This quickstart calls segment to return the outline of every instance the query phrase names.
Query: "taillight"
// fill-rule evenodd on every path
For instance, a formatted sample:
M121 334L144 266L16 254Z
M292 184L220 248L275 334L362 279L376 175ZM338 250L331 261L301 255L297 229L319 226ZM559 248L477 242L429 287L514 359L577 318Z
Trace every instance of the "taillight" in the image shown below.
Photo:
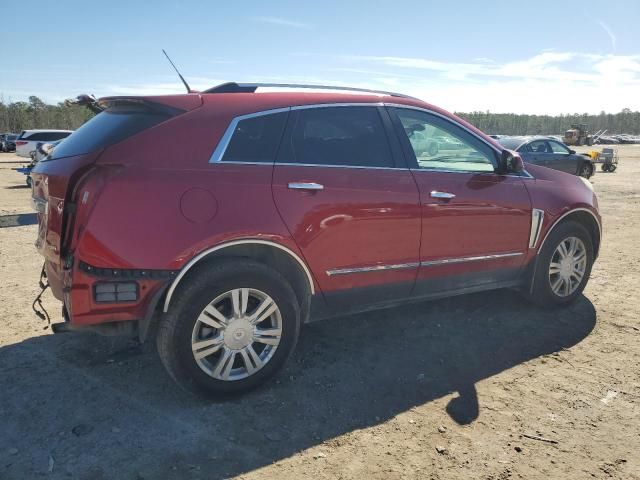
M15 142L16 146L24 145L28 143L29 142L25 141L18 140Z

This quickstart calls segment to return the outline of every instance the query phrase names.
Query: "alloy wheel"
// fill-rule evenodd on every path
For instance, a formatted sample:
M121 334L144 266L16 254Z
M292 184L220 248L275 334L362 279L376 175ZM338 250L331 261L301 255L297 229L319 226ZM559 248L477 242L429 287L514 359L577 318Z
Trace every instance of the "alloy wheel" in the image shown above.
M270 361L279 345L282 334L282 317L276 302L267 294L259 290L248 288L239 288L225 292L214 299L200 312L193 329L191 343L192 351L197 364L206 374L218 380L231 381L247 378L261 369Z
M549 280L552 292L561 297L566 297L574 293L578 288L584 278L587 266L587 252L583 241L576 237L568 237L561 241L555 250L551 258L549 269Z

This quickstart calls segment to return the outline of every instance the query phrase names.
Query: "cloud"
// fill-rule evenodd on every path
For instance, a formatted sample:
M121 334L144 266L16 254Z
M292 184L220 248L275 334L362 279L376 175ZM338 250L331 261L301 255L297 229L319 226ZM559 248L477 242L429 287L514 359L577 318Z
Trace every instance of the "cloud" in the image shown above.
M501 63L478 59L468 62L450 62L425 58L386 56L340 56L342 64L348 63L348 69L354 77L360 77L359 85L371 88L384 88L391 85L398 90L452 110L462 111L483 110L502 112L551 114L582 112L596 113L600 111L615 112L627 107L640 111L640 96L636 95L640 88L640 55L602 55L571 52L546 51L530 57Z
M261 16L257 17L253 17L251 21L268 24L285 27L301 29L309 29L313 27L309 24L300 22L280 17Z

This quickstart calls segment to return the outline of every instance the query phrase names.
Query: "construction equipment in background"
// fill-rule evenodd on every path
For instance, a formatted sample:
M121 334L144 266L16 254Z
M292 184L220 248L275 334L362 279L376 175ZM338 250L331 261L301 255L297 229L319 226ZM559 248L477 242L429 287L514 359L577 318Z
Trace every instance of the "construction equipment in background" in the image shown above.
M575 146L581 146L586 145L590 146L596 143L600 137L606 133L606 129L598 130L595 134L591 134L588 130L588 124L572 124L570 129L566 131L563 137L563 141L566 145Z
M592 150L585 154L591 158L594 163L601 163L601 170L604 172L608 172L613 173L617 168L619 158L617 149L608 147L606 147L601 149L603 151Z

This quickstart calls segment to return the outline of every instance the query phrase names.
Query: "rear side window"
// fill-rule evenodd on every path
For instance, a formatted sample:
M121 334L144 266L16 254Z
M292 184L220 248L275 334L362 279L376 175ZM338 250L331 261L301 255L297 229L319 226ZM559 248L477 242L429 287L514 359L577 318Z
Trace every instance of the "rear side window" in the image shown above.
M23 138L26 140L32 141L47 142L51 142L63 139L69 136L73 132L37 132L27 136Z
M168 111L155 110L146 106L133 104L112 107L100 113L84 124L64 141L57 146L51 156L47 160L83 154L102 149L119 142L129 137L154 126L172 117L172 113Z
M276 113L256 116L239 121L234 130L230 141L222 157L222 161L233 162L260 163L273 163L282 135L288 112Z
M349 107L329 107L302 109L294 112L290 133L278 159L281 163L290 163L335 166L378 167L394 167L393 159L380 115L376 107Z

